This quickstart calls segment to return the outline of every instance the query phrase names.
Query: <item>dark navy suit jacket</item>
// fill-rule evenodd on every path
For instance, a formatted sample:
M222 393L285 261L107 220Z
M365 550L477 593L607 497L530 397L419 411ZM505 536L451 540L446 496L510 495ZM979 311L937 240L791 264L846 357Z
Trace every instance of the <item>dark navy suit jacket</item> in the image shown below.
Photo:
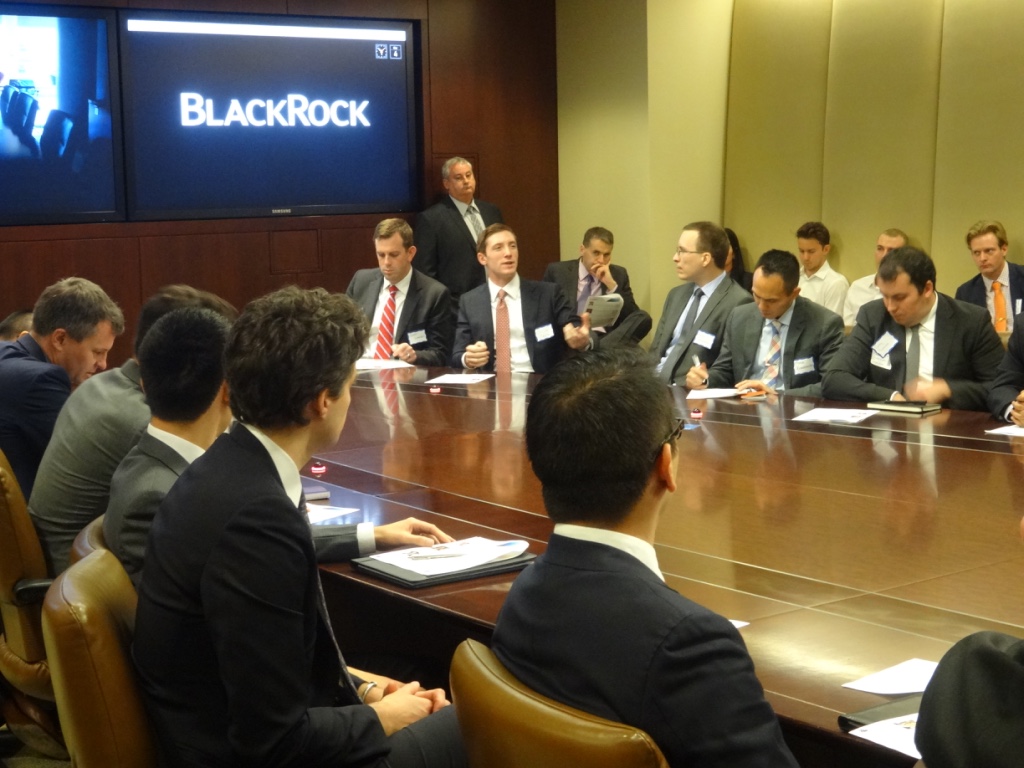
M983 277L979 274L957 287L955 299L977 305L987 310L987 293ZM1024 267L1008 262L1011 297L1015 305L1020 300L1024 307ZM1016 316L1015 306L1007 307L1008 312Z
M441 201L423 211L417 216L415 230L416 268L445 285L452 295L453 304L457 304L460 295L485 282L484 268L477 259L476 243L458 209L450 196L446 194ZM501 212L496 206L481 200L474 200L485 226L503 221Z
M766 700L741 636L729 621L672 590L635 557L609 546L552 535L546 551L515 580L500 612L492 640L492 650L516 678L543 695L598 716L644 729L653 738L672 766L746 768L776 766L797 766L783 739L775 714Z

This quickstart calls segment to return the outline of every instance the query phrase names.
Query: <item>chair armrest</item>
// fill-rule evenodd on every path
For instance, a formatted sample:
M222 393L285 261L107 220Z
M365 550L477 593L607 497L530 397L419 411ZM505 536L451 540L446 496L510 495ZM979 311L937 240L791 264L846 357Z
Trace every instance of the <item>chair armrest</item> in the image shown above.
M16 605L22 606L41 603L49 587L52 583L54 579L46 578L41 579L23 579L14 584L13 593Z

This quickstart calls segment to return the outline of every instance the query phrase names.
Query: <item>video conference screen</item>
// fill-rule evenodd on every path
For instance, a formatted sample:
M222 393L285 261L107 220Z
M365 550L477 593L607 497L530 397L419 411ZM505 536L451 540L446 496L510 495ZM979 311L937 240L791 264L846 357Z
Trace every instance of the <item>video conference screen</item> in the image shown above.
M0 224L25 224L103 221L123 219L117 59L116 54L116 17L111 10L0 4Z
M408 22L129 11L120 15L128 216L132 219L194 218L399 211L418 208L417 125L412 23Z

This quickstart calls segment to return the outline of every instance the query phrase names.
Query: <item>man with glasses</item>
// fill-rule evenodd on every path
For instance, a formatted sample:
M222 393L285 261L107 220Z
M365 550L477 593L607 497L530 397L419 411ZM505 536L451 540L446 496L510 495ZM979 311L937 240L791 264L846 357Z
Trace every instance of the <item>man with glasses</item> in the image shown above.
M724 270L729 248L729 239L721 227L707 221L688 224L683 228L673 258L678 276L686 284L673 288L668 294L651 348L657 372L663 382L682 384L691 365L711 367L721 350L726 321L733 307L752 302L751 295L729 278Z
M499 615L491 646L512 674L539 693L592 714L643 729L651 736L672 766L795 766L741 637L729 621L679 594L665 584L653 545L661 510L677 485L678 462L675 444L684 426L672 413L672 400L638 350L613 347L568 360L550 371L533 391L527 413L526 446L532 467L541 482L545 507L555 526L545 553L515 581ZM629 426L610 430L609 423Z

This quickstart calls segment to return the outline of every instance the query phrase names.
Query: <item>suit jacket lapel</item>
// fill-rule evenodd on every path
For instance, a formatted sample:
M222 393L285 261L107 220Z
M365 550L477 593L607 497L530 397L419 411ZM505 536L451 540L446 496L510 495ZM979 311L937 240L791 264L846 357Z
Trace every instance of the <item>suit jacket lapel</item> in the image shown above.
M445 195L445 200L450 217L450 225L460 231L462 236L471 243L475 253L476 244L471 233L457 207L449 195Z
M416 271L412 271L411 278L407 294L403 303L403 307L397 322L394 334L395 343L398 343L405 335L410 318L414 316L417 303L419 299L419 289Z
M671 346L675 329L678 324L683 311L695 287L692 282L683 286L683 290L679 291L676 295L678 299L672 302L665 314L664 336L659 341L660 349L656 350L659 359L663 357Z
M786 389L792 388L794 375L794 356L798 341L806 325L807 320L805 306L796 301L787 332L786 341L783 351L783 381Z
M377 269L377 275L368 283L367 288L360 299L360 306L369 321L372 322L375 312L376 304L379 296L382 290L384 279L383 274Z
M944 300L941 295L937 295L937 305L933 350L932 373L934 378L944 378L951 346L950 340L953 330L951 326L952 320L952 310Z
M737 350L751 349L749 358L741 379L749 379L759 363L758 356L761 336L764 324L763 316L758 311L751 315L757 318L758 322L745 323L741 331L742 337L736 350L733 350L733 355L737 355Z
M524 333L529 356L532 364L534 358L535 336L535 322L540 315L539 308L539 298L533 284L520 278L521 304ZM534 326L533 332L529 329Z

